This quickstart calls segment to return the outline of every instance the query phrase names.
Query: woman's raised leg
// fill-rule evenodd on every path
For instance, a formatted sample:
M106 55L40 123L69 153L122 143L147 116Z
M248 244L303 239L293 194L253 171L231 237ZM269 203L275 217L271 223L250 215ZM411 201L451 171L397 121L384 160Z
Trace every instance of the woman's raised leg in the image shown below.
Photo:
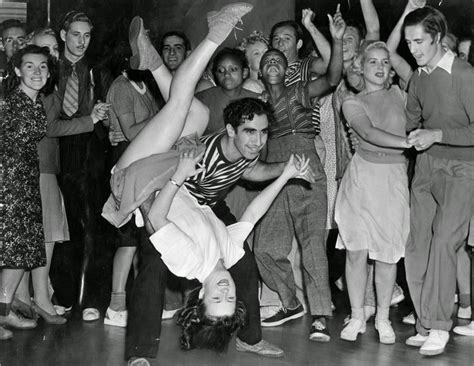
M203 128L196 124L204 119L187 118L194 95L196 85L213 53L226 38L240 19L252 9L251 4L239 3L225 6L218 12L212 12L208 14L209 33L206 37L181 64L172 80L170 88L170 97L167 103L130 144L117 163L117 169L123 169L138 160L152 155L169 151L181 135L190 133ZM155 77L159 77L162 72L160 68L164 67L161 59L149 40L143 27L143 20L136 16L132 21L129 35L131 47L134 54L131 59L131 67L151 70Z

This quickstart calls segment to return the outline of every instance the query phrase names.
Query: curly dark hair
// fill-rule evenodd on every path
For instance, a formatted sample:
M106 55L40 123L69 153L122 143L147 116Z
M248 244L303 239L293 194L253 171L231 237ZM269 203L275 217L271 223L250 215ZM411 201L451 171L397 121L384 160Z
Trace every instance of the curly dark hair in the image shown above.
M247 313L243 302L237 301L235 313L231 316L226 316L217 318L206 315L206 309L202 299L199 299L199 292L201 288L197 287L188 294L184 307L176 315L176 322L182 329L182 333L180 337L180 347L184 350L190 350L196 348L202 348L214 350L218 353L223 353L227 351L228 345L235 331L246 324L247 320Z
M255 115L266 115L268 119L269 124L272 124L275 120L273 107L268 103L256 98L246 97L248 98L243 98L233 101L226 106L224 110L224 125L231 124L235 131L240 125L245 123L248 120L252 120Z
M56 78L57 70L57 64L53 57L51 56L48 48L34 45L29 45L24 48L17 51L13 56L11 62L7 65L8 69L8 73L9 77L6 79L5 86L6 93L10 92L17 87L20 83L20 79L14 72L14 68L20 68L23 61L24 55L29 54L40 54L46 56L47 60L47 63L50 75L45 85L40 91L46 95L47 95L53 92Z
M218 64L225 58L230 58L234 60L241 66L242 70L249 67L248 66L247 60L244 52L238 49L234 48L225 47L216 54L213 60L212 67L212 74L216 80L216 73L218 68Z

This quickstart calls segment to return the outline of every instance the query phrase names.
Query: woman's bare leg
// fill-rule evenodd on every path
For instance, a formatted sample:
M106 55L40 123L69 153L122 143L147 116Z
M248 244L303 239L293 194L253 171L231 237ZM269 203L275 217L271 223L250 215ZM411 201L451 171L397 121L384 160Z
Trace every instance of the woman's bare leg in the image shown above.
M45 266L36 268L31 271L33 284L34 298L36 304L41 308L47 312L52 315L56 315L56 312L49 296L48 279L51 262L55 243L53 242L46 242L45 245L46 253L46 257L47 261Z
M203 126L196 125L207 118L186 120L194 95L195 88L212 54L225 39L239 19L251 10L253 6L240 4L236 6L230 5L225 7L219 12L208 15L209 27L209 34L184 61L178 69L171 83L170 92L170 97L167 103L130 144L117 163L116 168L123 169L138 160L152 155L169 151L180 136L198 130ZM134 18L131 25L131 42L132 50L138 50L138 58L134 60L138 68L149 69L158 77L162 70L157 71L162 65L161 60L157 59L158 55L152 46L145 33L141 19ZM185 122L189 125L185 128ZM148 58L151 62L147 63Z

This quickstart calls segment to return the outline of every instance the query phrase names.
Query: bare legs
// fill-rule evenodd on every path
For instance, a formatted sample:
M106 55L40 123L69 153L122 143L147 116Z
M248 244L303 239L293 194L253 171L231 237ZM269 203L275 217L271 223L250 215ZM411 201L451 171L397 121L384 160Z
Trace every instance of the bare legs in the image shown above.
M189 134L196 131L202 130L203 126L198 125L208 118L208 116L202 116L198 119L192 118L187 118L194 95L195 87L211 56L219 45L207 39L204 39L185 61L181 64L172 80L170 88L170 97L168 101L165 105L142 130L130 144L117 163L117 169L121 169L125 168L137 160L153 155L169 151L180 136ZM155 79L160 79L160 75L164 75L163 65L157 69L152 71Z
M358 334L365 332L365 323L364 302L367 282L368 280L368 264L367 262L368 254L367 250L353 251L346 251L346 278L351 306L351 320L341 333L341 338L350 341L355 341ZM376 329L378 330L380 342L390 344L395 342L395 335L389 321L389 311L393 290L396 278L396 263L386 263L379 261L375 261L375 282L377 302L377 306Z
M33 282L34 298L36 304L44 310L52 315L56 315L56 312L51 301L48 288L48 280L51 261L55 243L53 242L44 243L45 245L47 262L45 266L36 268L31 271L31 277Z

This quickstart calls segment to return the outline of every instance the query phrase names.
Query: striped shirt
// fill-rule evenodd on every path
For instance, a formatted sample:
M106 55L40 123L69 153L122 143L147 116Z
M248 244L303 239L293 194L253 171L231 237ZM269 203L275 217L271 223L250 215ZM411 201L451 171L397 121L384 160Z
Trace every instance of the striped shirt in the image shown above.
M284 82L287 87L299 82L305 82L311 79L311 73L310 69L313 57L309 56L301 60L294 61L294 62L288 65L285 76L285 82ZM311 116L310 116L312 125L316 131L316 135L320 133L320 107L319 103L313 103Z
M270 125L269 132L272 139L291 134L304 134L312 138L317 134L311 121L312 105L307 90L304 83L299 82L291 86L287 87L277 100L273 102L275 122Z
M205 153L202 161L206 167L205 171L191 178L184 183L189 192L198 200L199 204L206 205L212 207L225 197L228 191L241 177L247 168L257 163L258 157L250 160L242 158L232 163L226 159L222 150L221 141L226 132L223 132L201 137L200 141L206 145Z

